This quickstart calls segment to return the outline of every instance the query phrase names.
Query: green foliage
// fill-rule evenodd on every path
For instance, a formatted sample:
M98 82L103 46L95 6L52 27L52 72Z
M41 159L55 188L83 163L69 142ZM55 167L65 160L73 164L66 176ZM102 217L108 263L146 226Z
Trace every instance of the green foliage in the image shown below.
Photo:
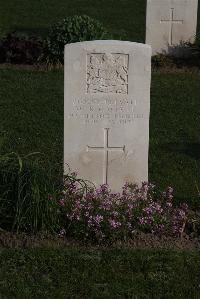
M162 54L158 54L152 57L152 67L155 68L170 68L174 66L173 59L172 57Z
M24 0L16 1L14 6L13 4L13 0L9 0L5 1L1 0L0 19L0 27L7 29L11 31L18 29L24 32L35 34L45 37L48 32L48 28L65 17L73 15L81 15L86 14L95 19L97 19L105 25L109 29L116 39L121 38L138 42L144 42L145 38L145 20L146 0L102 0L98 1L90 0L59 0L59 6L57 1L53 0L31 1Z
M149 299L191 299L200 298L199 276L200 278L200 254L198 251L194 252L190 252L158 250L139 250L118 248L92 248L70 247L55 250L51 249L28 249L17 250L9 249L1 250L0 261L0 298L14 298L18 299L25 298L33 299L38 298L60 299L75 298L89 299L90 298L105 298L114 299L118 298Z
M58 219L58 207L55 199L56 193L55 182L51 181L51 176L43 166L42 163L38 157L38 153L34 153L21 157L16 153L13 152L0 155L0 223L0 227L4 229L19 231L24 231L34 233L40 231L50 231L52 232L57 229Z
M28 37L28 36L23 34L23 35L16 32L14 32L6 35L0 42L0 63L26 64L35 64L38 62L39 58L42 54L43 50L43 42L37 37Z
M0 29L0 39L4 38L6 35L6 31L1 28Z
M195 211L190 211L189 217L187 218L189 218L187 228L187 234L188 232L189 231L190 231L192 236L195 237L196 237L200 236L200 213L197 209L197 211L193 212Z
M60 22L59 22L52 27L46 40L46 52L44 55L44 59L49 63L55 64L56 63L64 63L64 48L65 44L92 40L105 39L109 37L108 33L102 24L86 15L80 16L76 16L67 17Z
M196 63L198 63L200 67L200 33L199 31L196 35L195 41L194 43L189 46L191 46L192 54L196 60Z

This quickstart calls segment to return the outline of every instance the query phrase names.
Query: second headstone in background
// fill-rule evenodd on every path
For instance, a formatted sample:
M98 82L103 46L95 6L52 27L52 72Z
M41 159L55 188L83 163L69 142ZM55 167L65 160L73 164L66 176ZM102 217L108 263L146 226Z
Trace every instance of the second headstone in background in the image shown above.
M197 18L198 0L147 0L146 33L146 44L151 45L153 54L154 56L158 53L169 54L180 56L184 55L185 50L181 42L186 42L188 41L193 42L195 37L197 24Z

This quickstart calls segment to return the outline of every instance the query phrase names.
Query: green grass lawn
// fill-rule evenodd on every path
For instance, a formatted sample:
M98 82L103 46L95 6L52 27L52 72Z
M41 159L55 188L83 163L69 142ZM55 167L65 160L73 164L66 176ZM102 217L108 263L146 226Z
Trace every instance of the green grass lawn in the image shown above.
M51 25L65 17L76 14L86 14L97 19L102 22L117 39L121 38L127 40L131 40L140 42L144 41L145 31L145 16L146 0L100 0L59 0L58 2L54 0L36 0L32 1L26 0L15 1L14 6L12 0L5 1L0 0L0 4L1 8L0 13L0 27L4 30L10 31L14 30L42 35L46 35Z
M199 196L197 191L196 184L200 185L200 112L200 74L191 74L187 73L175 74L153 74L151 92L151 107L150 130L150 148L149 163L150 181L154 182L163 187L167 185L172 185L175 189L177 199L189 202L199 202Z
M146 5L146 0L76 0L61 0L57 1L53 0L33 0L35 1L25 0L15 1L11 0L3 1L5 0L0 0L0 31L11 31L15 30L29 33L33 33L41 35L46 35L50 26L61 19L66 16L77 14L86 14L99 20L107 27L114 36L114 38L139 42L144 42L145 38L145 27ZM200 13L198 19L200 20ZM200 22L199 23L199 29L200 27Z
M54 250L47 249L23 250L0 250L0 297L3 299L13 298L18 299L29 298L64 298L107 298L160 299L184 299L195 299L200 298L200 252L171 252L155 250L105 249L94 249L71 248Z
M66 249L37 249L15 250L8 249L0 250L0 298L4 299L43 298L98 298L167 299L176 298L196 299L200 298L200 253L153 250L109 249L96 249L68 248ZM162 74L154 73L152 77L151 102L150 135L149 168L150 181L156 183L161 189L169 185L174 186L177 201L188 201L193 207L200 206L196 183L200 186L200 73L195 74L185 73ZM62 172L63 146L63 90L64 84L62 71L38 71L4 67L0 68L0 147L2 143L1 135L5 137L5 151L15 150L21 154L38 151L45 154L46 160L51 163L53 170L57 173ZM111 32L114 38L139 42L144 42L145 36L145 0L33 0L7 1L0 0L0 32L15 30L45 36L52 24L69 15L80 14L86 14L100 20Z
M167 74L156 74L152 75L151 104L149 169L150 181L156 183L160 188L164 188L169 185L174 186L177 200L182 201L184 200L190 203L199 203L199 197L196 186L200 181L200 113L200 74L181 73ZM63 71L37 71L9 69L4 68L0 70L0 130L4 136L11 136L12 141L9 150L17 151L21 154L38 151L45 154L47 160L51 162L53 168L58 171L62 170L63 148Z

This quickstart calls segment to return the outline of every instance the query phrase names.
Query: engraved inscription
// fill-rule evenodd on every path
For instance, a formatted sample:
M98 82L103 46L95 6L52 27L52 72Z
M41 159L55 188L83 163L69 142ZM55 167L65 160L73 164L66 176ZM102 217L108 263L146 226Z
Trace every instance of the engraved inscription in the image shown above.
M110 54L100 53L92 53L87 55L87 93L101 93L124 94L128 94L128 61L129 55L125 54L118 54L114 53Z
M116 125L118 124L123 125L128 124L133 122L137 119L143 119L144 115L137 106L137 101L126 98L111 99L109 98L103 98L100 100L94 97L90 98L82 98L74 99L72 108L68 116L69 119L79 119L84 124L97 124L107 121L108 125Z

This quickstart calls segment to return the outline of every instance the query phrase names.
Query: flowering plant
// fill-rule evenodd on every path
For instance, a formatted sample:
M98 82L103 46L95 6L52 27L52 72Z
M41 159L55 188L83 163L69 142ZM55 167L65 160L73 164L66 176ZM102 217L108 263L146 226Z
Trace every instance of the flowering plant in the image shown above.
M76 174L73 174L71 177L66 179L62 196L59 201L59 203L63 217L63 228L60 235L69 234L86 239L99 240L99 241L107 239L124 240L131 237L136 231L140 231L160 235L173 235L180 236L184 230L187 217L187 204L182 204L179 208L173 206L173 189L169 186L165 192L161 193L156 192L155 186L149 183L143 182L141 186L127 183L123 186L121 193L112 193L108 185L102 185L98 188L92 187L88 189L81 188L76 178Z

